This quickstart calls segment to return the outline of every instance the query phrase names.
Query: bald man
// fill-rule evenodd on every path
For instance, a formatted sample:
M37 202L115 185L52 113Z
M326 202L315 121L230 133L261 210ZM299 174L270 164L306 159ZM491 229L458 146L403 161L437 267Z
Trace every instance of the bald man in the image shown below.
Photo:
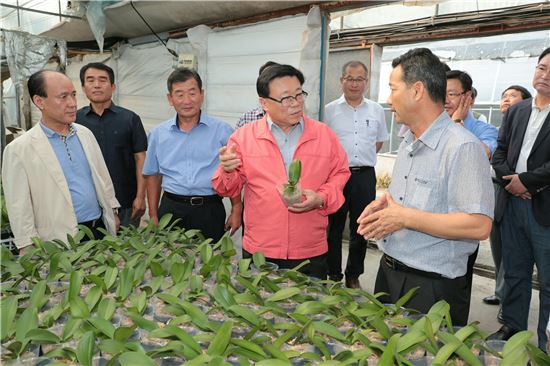
M23 135L8 145L4 151L2 176L10 224L15 237L15 245L24 253L32 243L32 238L37 237L43 240L66 239L67 234L76 235L78 224L88 227L96 238L104 236L98 228L105 228L110 234L115 234L119 224L117 210L120 206L115 197L113 185L99 147L93 134L85 127L74 123L76 116L76 92L72 81L62 73L43 70L31 75L28 82L30 98L41 112L41 121Z

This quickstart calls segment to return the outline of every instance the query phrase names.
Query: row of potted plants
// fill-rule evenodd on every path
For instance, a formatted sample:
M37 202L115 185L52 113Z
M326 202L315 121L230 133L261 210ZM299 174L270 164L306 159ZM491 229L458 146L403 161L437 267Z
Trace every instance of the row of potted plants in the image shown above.
M362 290L348 289L337 283L312 279L300 273L299 269L279 270L258 252L250 259L238 259L231 239L225 235L217 244L203 237L199 231L174 228L169 216L164 216L156 226L151 222L143 228L126 228L116 237L108 235L102 240L88 240L93 234L84 226L76 237L68 236L66 241L43 242L35 239L34 248L19 258L2 248L0 332L2 361L17 364L148 365L210 364L259 365L356 365L376 364L385 365L442 365L525 364L542 365L550 361L544 353L529 343L531 332L518 333L499 350L485 340L475 322L459 329L453 327L448 304L439 301L426 315L403 308L413 291L394 304L382 304L375 295Z

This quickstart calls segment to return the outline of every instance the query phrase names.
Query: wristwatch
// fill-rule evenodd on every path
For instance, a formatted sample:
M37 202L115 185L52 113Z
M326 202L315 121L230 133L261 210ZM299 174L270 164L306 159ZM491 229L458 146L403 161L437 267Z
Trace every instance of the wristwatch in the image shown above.
M113 208L113 212L117 215L119 215L119 208Z
M463 124L465 122L461 119L454 119L454 122Z

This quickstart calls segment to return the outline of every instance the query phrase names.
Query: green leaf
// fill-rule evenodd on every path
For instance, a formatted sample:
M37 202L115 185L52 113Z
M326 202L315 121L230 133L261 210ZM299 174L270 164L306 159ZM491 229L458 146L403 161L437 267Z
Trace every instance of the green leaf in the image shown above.
M95 286L90 289L86 295L85 299L85 303L88 304L89 310L92 311L98 302L101 298L102 294L102 290L101 287Z
M253 255L252 260L253 258L253 262L256 268L261 268L266 262L264 254L261 252L255 252Z
M9 296L2 299L0 309L0 340L4 341L6 337L10 336L13 331L13 325L15 317L17 312L18 304L18 298L15 296Z
M265 359L254 364L257 366L289 366L292 364L288 361L286 361L278 359Z
M106 266L106 267L104 275L103 280L105 284L105 289L108 290L112 288L112 287L115 283L118 275L118 269L115 267Z
M231 339L231 343L238 347L246 349L252 352L256 353L264 358L267 356L263 349L255 343L245 339Z
M398 309L402 307L407 303L417 290L420 287L415 287L411 289L406 293L406 294L396 301L395 306Z
M123 342L127 341L131 336L134 332L136 328L136 325L134 325L130 327L120 327L115 330L113 337L116 340Z
M115 330L115 328L111 322L102 318L98 317L94 317L86 319L92 326L105 335L110 338L113 338Z
M69 305L71 313L71 315L75 318L87 318L90 316L90 312L84 300L79 297L75 297L69 300Z
M302 165L300 160L298 159L294 159L291 163L289 167L288 177L288 181L289 185L295 186L299 181L301 174Z
M173 282L176 283L180 282L182 280L184 272L185 272L185 266L183 263L175 262L177 263L173 263L170 271L172 275Z
M38 324L37 309L34 307L29 307L25 309L19 318L16 322L16 335L15 339L23 344L26 337L26 334L32 329L38 328Z
M389 338L388 343L378 362L378 364L383 365L394 365L395 363L396 349L398 341L401 336L402 335L398 333L393 335Z
M175 326L169 324L163 328L158 328L150 332L150 336L155 338L164 338L175 337L179 339L183 344L195 353L195 356L201 354L202 350L200 345L195 341L195 339L182 329Z
M313 321L312 324L313 328L318 332L322 333L340 341L347 343L346 337L340 333L337 328L333 325L325 322L319 321Z
M81 365L87 366L91 366L93 353L94 353L95 337L93 331L89 331L82 336L78 344L76 351L76 355L78 360Z
M144 329L148 331L151 331L158 328L158 326L156 322L143 318L142 316L136 313L130 312L128 312L127 315L139 328Z
M133 290L133 285L134 271L131 267L126 266L122 271L120 275L119 282L117 288L116 295L119 301L124 301L130 294Z
M216 285L213 291L212 295L218 304L222 306L224 309L228 309L231 306L236 304L236 302L233 297L229 292L226 286L224 285L218 285L220 284Z
M120 341L112 339L105 339L100 342L99 347L101 351L112 355L116 355L125 351L126 351L126 348L124 343Z
M328 308L329 306L321 302L317 301L307 301L297 305L299 306L295 309L295 313L307 315L308 314L317 314L322 312Z
M300 293L300 289L296 287L288 287L280 290L266 299L266 301L275 302L290 298Z
M231 320L225 322L221 325L209 346L207 351L208 355L215 356L222 356L227 348L229 344L231 338L233 323Z
M259 326L261 321L260 319L254 311L246 307L238 305L230 305L229 310L244 319L251 324L255 326Z
M165 214L159 221L157 227L157 232L159 232L163 230L170 222L172 218L173 215L171 214Z
M27 338L35 343L41 344L50 343L59 343L60 341L59 337L53 333L49 331L44 329L36 328L37 329L32 329L26 334L26 338Z
M99 304L96 312L97 316L101 318L106 320L110 320L116 310L116 303L114 299L105 297L101 300Z
M33 288L29 302L29 307L35 307L38 309L40 309L44 303L48 301L46 297L45 298L46 282L47 281L43 280L35 284Z
M118 360L121 366L156 366L155 362L148 356L144 353L140 352L125 352L119 356ZM163 219L167 216L165 215ZM160 227L160 222L159 225Z
M81 271L72 271L70 275L69 295L68 296L69 300L76 298L79 296L81 285L82 287L82 280L83 276Z

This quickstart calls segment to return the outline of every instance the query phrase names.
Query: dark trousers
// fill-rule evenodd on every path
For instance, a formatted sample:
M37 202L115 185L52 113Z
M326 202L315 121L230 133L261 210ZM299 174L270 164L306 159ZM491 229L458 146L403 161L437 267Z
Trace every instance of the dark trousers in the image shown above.
M348 214L349 212L349 228L350 234L348 259L345 271L346 277L357 278L364 272L364 263L367 247L367 243L361 235L357 234L357 219L368 204L375 199L376 191L376 178L374 168L369 167L365 167L364 170L352 173L344 189L345 202L337 212L329 216L328 237L328 274L331 279L339 281L343 278L342 271L342 236Z
M306 275L320 279L326 279L327 273L327 255L326 253L319 256L309 258L299 259L285 259L267 258L266 256L266 261L274 263L278 265L280 269L291 269L297 266L306 260L310 260L310 263L300 268L300 272ZM243 255L243 258L251 258L253 254L243 249L242 251Z
M102 219L101 215L98 219L87 221L89 222L84 222L77 224L85 226L90 229L93 235L96 240L100 240L103 239L105 235L100 231L98 230L99 228L106 229L105 225Z
M441 300L447 301L450 305L450 311L452 320L454 325L463 326L467 324L469 311L463 298L464 293L464 289L468 287L467 275L453 279L446 278L441 276L437 278L432 274L425 272L425 275L419 272L411 273L390 268L386 263L383 256L380 263L375 284L375 293L383 292L388 294L379 298L379 300L385 303L394 303L411 289L415 287L419 287L405 307L415 309L426 314L435 303Z
M492 255L495 267L495 296L501 299L505 296L503 294L504 288L504 276L505 270L502 264L502 250L501 227L501 223L499 222L493 221L493 223L490 235L490 243ZM494 183L495 193L495 197L499 196L498 195L498 190L504 189L499 185Z
M181 228L190 229L199 229L206 238L212 238L215 243L223 236L225 223L225 210L221 199L212 201L205 202L202 204L194 204L177 201L164 194L161 201L158 211L158 216L159 220L163 215L169 213L173 215L172 220L180 219L176 226Z
M502 264L505 268L504 281L504 296L502 300L502 315L505 324L514 329L519 330L527 329L529 311L532 292L532 278L534 266L536 263L540 287L539 294L538 344L540 348L544 349L547 339L545 332L550 313L550 227L540 225L535 219L531 200L526 200L516 197L511 197L507 204L501 223L502 237Z

